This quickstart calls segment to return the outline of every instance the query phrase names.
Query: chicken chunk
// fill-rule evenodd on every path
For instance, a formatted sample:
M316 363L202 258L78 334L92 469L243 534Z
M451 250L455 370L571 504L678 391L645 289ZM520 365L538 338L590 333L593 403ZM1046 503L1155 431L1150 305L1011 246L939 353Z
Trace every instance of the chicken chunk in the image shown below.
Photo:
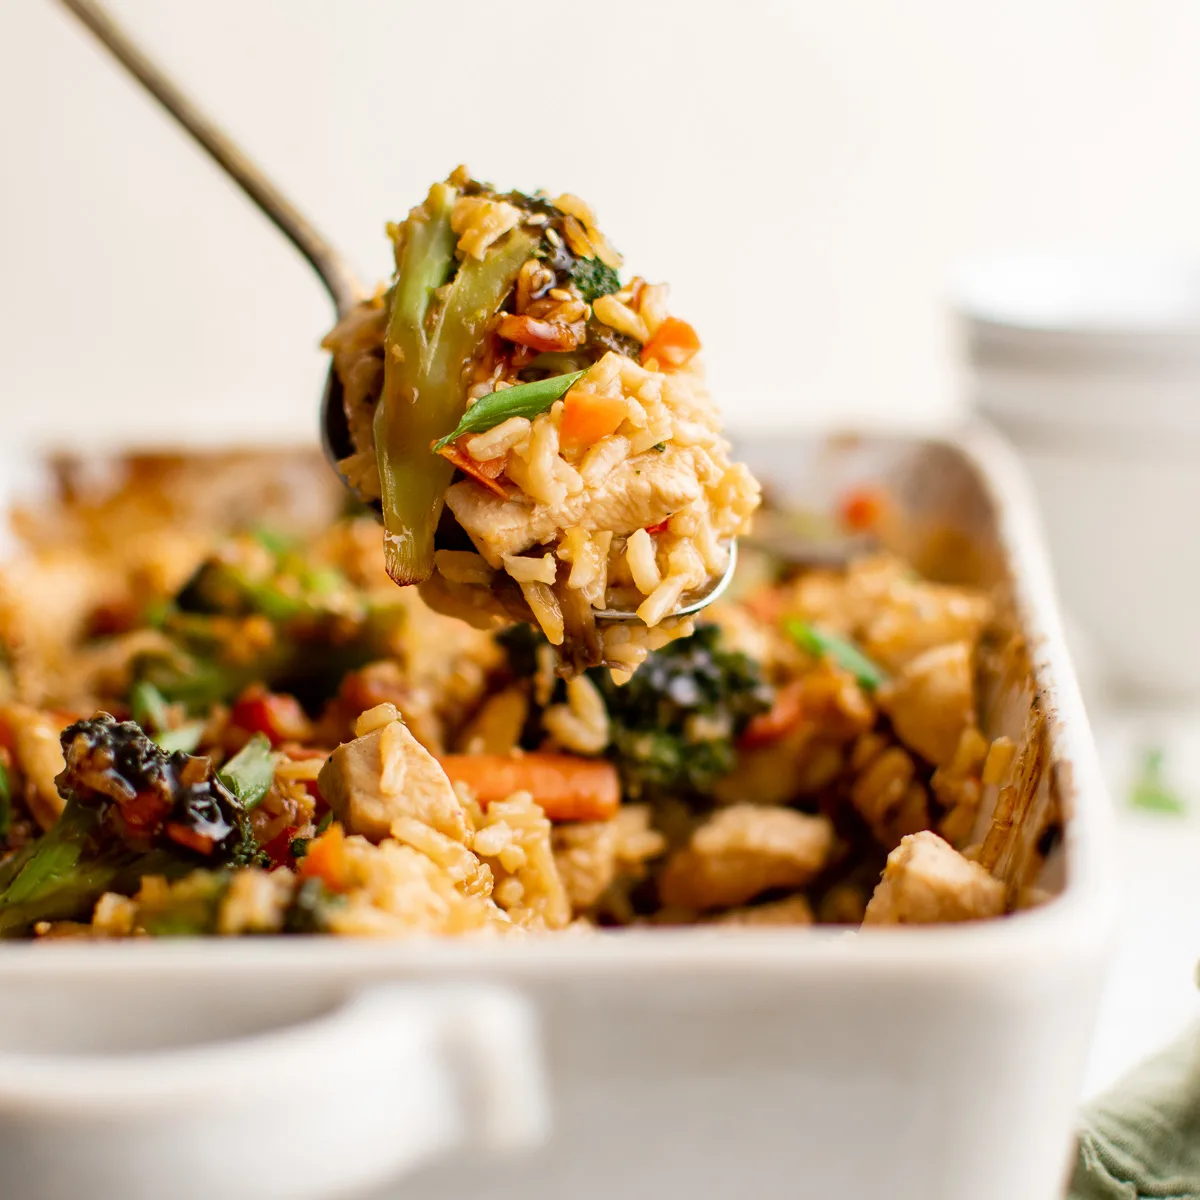
M929 830L907 836L889 856L883 875L866 908L863 925L920 924L969 921L1001 915L1005 906L1004 886L981 866L965 858L939 836Z
M878 692L878 705L890 718L897 738L937 767L952 762L962 733L975 722L972 654L968 643L960 641L926 650L910 662Z
M620 535L660 523L702 496L692 450L671 445L661 453L628 459L605 476L597 485L568 496L562 504L531 507L513 500L503 499L468 479L455 484L446 491L446 504L488 563L499 570L503 554L514 554L550 541L561 531L578 525L588 532L610 530Z
M864 621L861 639L865 652L888 671L897 671L925 651L952 642L963 642L973 650L992 614L992 605L986 596L961 587L903 578L892 583L875 601Z
M377 843L390 835L394 821L409 817L456 841L465 843L473 830L467 812L439 763L412 735L401 720L395 719L335 749L320 772L317 786L347 831Z
M834 842L833 827L826 817L806 815L791 809L739 804L723 809L694 831L687 845L670 858L660 880L660 893L665 904L691 910L705 910L742 905L771 888L800 888L812 880L830 858Z

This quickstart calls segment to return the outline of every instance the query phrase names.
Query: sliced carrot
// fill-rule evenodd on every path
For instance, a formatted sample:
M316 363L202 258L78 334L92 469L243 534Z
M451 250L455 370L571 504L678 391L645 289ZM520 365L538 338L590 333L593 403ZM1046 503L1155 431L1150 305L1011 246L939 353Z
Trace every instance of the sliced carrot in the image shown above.
M851 490L843 497L839 505L841 520L851 530L857 532L869 532L878 528L887 506L886 494L878 487L862 487Z
M615 432L629 412L624 398L571 391L566 395L559 431L560 442L564 447L581 449L592 445Z
M804 685L802 680L795 680L777 690L774 704L770 709L753 717L741 735L737 746L742 749L751 749L778 740L797 726L802 718Z
M506 456L484 461L475 460L455 445L451 444L438 449L437 453L447 459L456 467L494 493L502 498L508 498L508 492L498 480L505 468Z
M695 330L688 323L673 317L667 317L642 349L641 358L642 364L646 365L653 359L660 370L667 371L677 370L686 365L702 347Z
M326 831L310 843L307 852L299 864L297 873L301 879L320 878L331 891L340 892L347 890L351 881L348 861L345 849L345 833L340 823L334 821Z
M621 801L617 771L608 761L546 753L531 753L519 757L498 755L446 755L439 760L451 782L467 784L471 789L482 807L507 798L517 791L529 791L551 821L599 821L611 819L617 812Z

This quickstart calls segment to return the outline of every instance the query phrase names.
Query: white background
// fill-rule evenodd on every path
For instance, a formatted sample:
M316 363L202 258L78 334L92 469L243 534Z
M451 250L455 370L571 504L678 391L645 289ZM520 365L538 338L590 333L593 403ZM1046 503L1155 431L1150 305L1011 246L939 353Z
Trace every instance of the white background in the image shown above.
M1200 249L1200 6L1192 0L802 0L617 0L545 4L475 0L116 0L112 8L309 211L372 282L388 268L382 228L460 160L497 184L575 191L589 199L635 271L672 281L676 309L700 328L719 400L738 428L874 419L925 421L956 409L953 339L944 299L956 263L973 254L1024 247ZM220 440L310 436L324 366L316 345L331 315L322 292L293 252L50 0L0 0L0 389L5 441ZM1089 1075L1091 1091L1197 1011L1191 966L1199 948L1200 819L1181 824L1125 812L1121 830L1127 928ZM1131 761L1126 732L1101 727L1118 794ZM1200 736L1194 737L1190 781L1200 796Z
M560 0L548 5L500 0L113 0L113 9L308 208L372 282L388 269L383 220L400 215L459 160L499 184L575 191L591 201L634 270L673 282L675 306L703 335L717 392L735 426L793 425L884 414L894 420L923 420L954 408L952 338L942 302L953 267L966 255L1010 247L1121 245L1192 249L1200 243L1199 6L1191 0L752 0ZM323 368L316 344L330 315L323 295L294 254L50 0L0 0L0 345L6 432L75 437L307 435Z

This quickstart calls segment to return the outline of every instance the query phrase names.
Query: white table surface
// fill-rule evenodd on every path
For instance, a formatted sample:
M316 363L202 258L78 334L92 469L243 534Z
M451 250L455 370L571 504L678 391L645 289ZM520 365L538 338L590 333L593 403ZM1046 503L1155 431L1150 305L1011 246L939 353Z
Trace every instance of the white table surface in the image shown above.
M1121 889L1121 931L1100 1014L1084 1088L1086 1097L1100 1092L1141 1059L1161 1046L1200 1015L1196 965L1200 958L1200 714L1093 714L1093 726L1118 816L1118 870ZM1147 747L1162 746L1168 783L1189 803L1184 817L1135 809L1129 803L1130 780Z

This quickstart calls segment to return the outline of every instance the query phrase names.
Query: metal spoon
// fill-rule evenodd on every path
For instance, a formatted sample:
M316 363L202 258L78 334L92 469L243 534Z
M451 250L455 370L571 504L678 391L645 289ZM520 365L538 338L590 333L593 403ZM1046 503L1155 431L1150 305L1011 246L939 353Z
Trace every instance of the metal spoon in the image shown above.
M332 298L339 320L367 294L347 261L232 139L211 120L145 52L136 45L96 0L60 0L237 184L269 220L282 232L311 265ZM341 471L339 463L353 452L340 381L331 363L321 401L320 434L324 455L349 492L358 500L378 510L379 500L366 501ZM736 564L736 542L731 542L728 567L707 589L672 611L672 617L694 614L713 602L730 584ZM635 612L609 609L596 612L597 621L639 621Z

